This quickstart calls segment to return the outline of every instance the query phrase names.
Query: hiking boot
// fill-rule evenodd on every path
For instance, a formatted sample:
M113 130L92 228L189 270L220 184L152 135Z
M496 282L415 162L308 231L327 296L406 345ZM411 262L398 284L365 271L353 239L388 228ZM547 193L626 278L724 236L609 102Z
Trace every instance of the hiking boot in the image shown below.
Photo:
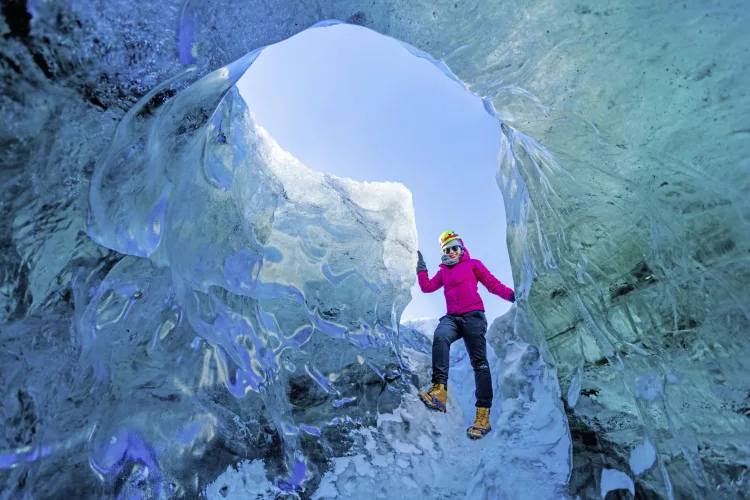
M485 436L489 432L491 431L490 420L490 408L486 408L476 407L476 417L473 425L467 429L467 434L469 438L475 439L479 439Z
M432 388L427 392L420 391L418 395L427 407L437 411L446 412L446 407L448 394L444 384L433 383Z

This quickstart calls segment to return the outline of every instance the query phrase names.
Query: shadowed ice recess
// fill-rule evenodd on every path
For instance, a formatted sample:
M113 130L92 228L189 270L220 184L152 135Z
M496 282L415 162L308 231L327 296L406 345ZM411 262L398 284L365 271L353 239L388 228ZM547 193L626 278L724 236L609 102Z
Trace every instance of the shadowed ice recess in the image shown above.
M0 498L360 498L364 490L379 498L514 498L520 490L534 497L747 498L750 461L750 175L749 111L750 13L742 1L614 1L605 6L562 0L546 2L286 1L28 1L3 4L1 166L0 374L6 389L0 401ZM508 244L519 303L487 332L495 386L491 435L474 443L463 434L471 414L472 379L463 348L454 349L448 415L429 414L418 402L415 391L429 381L430 321L399 325L414 277L416 233L410 192L400 184L355 182L311 171L281 149L254 120L235 86L262 49L307 28L334 25L337 18L391 36L484 100L486 110L503 124L496 179L506 207Z

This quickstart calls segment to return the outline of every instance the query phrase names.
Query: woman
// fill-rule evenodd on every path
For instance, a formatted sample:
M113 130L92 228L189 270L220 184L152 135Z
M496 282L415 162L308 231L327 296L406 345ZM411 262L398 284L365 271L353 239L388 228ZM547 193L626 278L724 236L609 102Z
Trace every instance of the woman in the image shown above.
M514 292L495 278L479 260L471 258L460 236L452 231L445 231L439 238L442 255L440 269L430 280L422 254L418 251L417 276L422 292L431 293L443 287L447 306L447 314L441 318L434 334L432 353L432 388L426 392L419 392L420 399L431 409L446 412L450 345L462 337L470 357L475 376L476 416L474 424L467 429L468 437L475 439L481 438L490 431L490 412L493 396L492 381L486 354L486 338L487 322L484 312L484 305L478 293L477 283L481 282L490 292L511 302L515 301Z

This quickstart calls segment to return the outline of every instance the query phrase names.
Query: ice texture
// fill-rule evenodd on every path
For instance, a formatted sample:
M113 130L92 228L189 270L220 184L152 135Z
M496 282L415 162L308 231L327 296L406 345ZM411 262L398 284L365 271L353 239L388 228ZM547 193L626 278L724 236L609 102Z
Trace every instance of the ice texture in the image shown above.
M571 442L556 376L540 357L538 349L527 342L539 337L532 332L522 313L512 310L492 324L488 331L488 360L495 376L495 396L491 421L493 429L482 441L469 441L465 434L474 417L474 378L469 358L461 343L454 344L451 353L448 412L444 414L427 411L417 396L417 387L401 386L404 394L397 408L380 412L374 425L353 429L347 436L354 442L346 455L333 457L331 466L312 495L313 499L360 499L363 493L381 499L438 498L511 498L520 491L543 498L559 498L565 495L571 464ZM430 352L434 321L407 321L400 329L404 357L410 373L428 380L431 363ZM272 499L274 490L267 487L260 492L256 485L262 482L243 480L252 470L261 470L262 463L245 463L238 469L228 468L208 489L210 499L239 498L261 493Z
M115 153L134 174L111 172L103 180L142 190L143 204L130 214L101 211L92 195L91 234L101 241L132 253L126 257L94 243L86 232L95 163L118 141L115 126L148 139L140 119L154 131L175 126L168 109L193 92L190 83L327 18L362 25L412 45L414 54L432 59L485 101L487 110L504 124L497 180L506 205L509 249L520 308L541 339L531 343L560 378L573 444L571 495L599 498L603 469L627 471L631 451L648 439L655 449L655 465L635 478L635 494L675 498L738 498L747 491L750 433L748 387L750 351L749 113L750 33L745 2L618 0L602 4L577 0L493 2L481 0L424 3L410 0L274 2L207 0L148 2L52 0L2 3L1 121L0 286L2 402L1 480L3 495L79 497L105 491L127 496L145 485L170 485L174 496L189 495L185 487L212 480L238 458L263 461L270 477L295 476L268 458L280 448L278 422L291 422L282 403L266 405L254 390L238 403L222 380L241 390L244 384L219 368L247 364L232 347L245 329L220 339L202 327L218 313L232 319L232 311L261 318L243 302L277 300L219 291L218 281L270 294L265 285L283 277L274 252L262 253L264 274L258 282L232 281L247 254L232 262L230 225L204 228L229 244L214 261L173 255L190 231L189 222L170 210L168 199L190 200L180 209L197 218L206 200L197 173L218 190L234 176L222 160L199 169L184 148L204 142L209 159L234 155L208 132L225 91L204 94L182 135L186 143L141 143ZM325 367L287 359L284 369L306 382L289 391L313 414L316 400L334 398L358 425L374 426L372 410L383 397L382 413L395 412L408 388L379 392L366 362L346 375L362 389L355 403L326 377ZM328 457L344 456L346 439L297 418L304 457L317 457L315 477L328 473ZM190 159L184 168L194 177L181 179L181 165L171 157L144 180L145 144ZM144 479L144 467L161 457L182 457L181 466ZM83 337L81 326L93 316L112 334ZM107 433L121 415L133 412L128 433ZM192 313L178 308L191 287L197 293ZM287 304L302 322L307 314L298 301ZM146 426L138 408L163 417ZM194 391L206 365L207 393ZM165 211L157 232L150 215L159 215L162 199ZM195 232L194 244L220 245ZM136 321L139 328L120 330L120 322ZM241 76L230 71L218 86ZM218 293L224 302L205 302ZM287 398L280 390L266 398Z
M400 184L361 184L311 171L280 148L256 124L234 84L254 58L253 54L202 79L146 118L138 105L124 118L109 149L96 166L92 179L89 233L95 241L118 252L149 259L155 266L168 268L169 286L162 288L161 311L176 311L172 323L142 330L155 331L153 344L165 338L175 323L185 321L200 338L194 348L204 354L200 377L181 389L190 393L219 384L240 401L256 392L289 457L288 486L293 489L312 476L297 437L302 432L318 437L337 415L350 414L346 405L363 397L358 384L383 382L400 374L397 325L415 279L413 270L416 236L410 193ZM130 297L156 285L135 286L123 279L114 311L105 315L99 308L85 315L80 326L85 349L101 335L98 331L133 328L143 315L127 316ZM212 415L198 437L223 423ZM97 359L96 366L104 374L112 370L112 361ZM152 96L146 96L140 103L147 106ZM122 426L114 417L107 425ZM91 351L107 352L105 345Z
M194 496L207 486L211 468L194 474L195 463L206 461L222 469L239 457L259 461L275 455L274 487L284 490L305 489L325 463L304 448L310 440L322 446L336 427L370 410L383 386L401 375L397 326L415 280L416 233L410 191L395 183L358 183L312 171L279 147L254 121L235 84L255 58L257 52L196 81L159 107L157 97L191 76L190 70L148 93L123 117L109 146L93 168L86 231L93 241L119 254L98 282L90 282L80 266L71 281L75 314L69 331L76 361L70 380L58 385L63 410L48 414L34 407L34 395L45 390L34 382L35 370L15 365L5 374L11 386L27 388L9 393L8 408L30 413L27 431L23 421L12 426L12 431L34 434L41 418L50 446L3 446L0 465L7 475L8 490L44 496L79 495L88 488L103 495ZM68 468L88 463L91 479L77 484L46 482L67 454ZM3 341L9 346L31 326L25 319L12 324ZM36 482L23 486L27 471L21 464L33 466ZM53 354L45 351L34 358L38 363ZM52 334L41 329L48 343Z

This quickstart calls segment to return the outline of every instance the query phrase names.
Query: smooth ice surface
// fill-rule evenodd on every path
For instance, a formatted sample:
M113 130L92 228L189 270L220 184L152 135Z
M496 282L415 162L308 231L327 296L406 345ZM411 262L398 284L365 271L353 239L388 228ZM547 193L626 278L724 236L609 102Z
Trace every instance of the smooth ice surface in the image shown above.
M633 481L624 473L618 470L610 469L605 469L602 471L601 484L601 498L605 498L608 492L615 490L624 489L629 490L632 495L635 495L635 491Z
M644 442L634 448L631 452L629 463L631 471L636 475L638 475L649 469L654 464L656 457L656 452L652 444L647 439Z
M217 206L207 206L205 186L224 191L234 173L222 159L235 153L209 133L226 90L208 93L240 77L249 53L330 18L363 25L412 45L419 56L431 56L485 101L487 111L504 123L497 180L506 204L509 250L521 309L542 338L534 342L547 366L556 370L574 408L566 408L574 449L570 483L573 495L599 497L603 469L627 471L630 451L648 438L657 453L654 466L636 478L635 492L669 498L735 498L747 491L750 433L748 390L750 347L749 115L750 35L746 2L619 0L602 5L577 0L492 2L486 0L421 2L409 0L277 2L211 0L148 2L52 1L3 3L0 71L2 84L0 241L3 393L0 456L3 495L78 497L104 492L125 497L161 484L171 496L189 495L238 459L263 460L270 476L292 489L300 477L325 475L332 456L345 456L349 441L316 426L334 407L368 429L378 421L371 408L391 414L414 384L389 393L364 354L315 357L338 367L346 358L358 360L337 382L357 389L344 393L323 366L292 359L275 364L276 341L252 347L260 362L254 366L234 348L240 338L254 339L233 312L255 318L254 332L276 328L259 303L277 300L264 284L300 285L281 271L284 254L262 253L270 280L240 281L233 266L254 260L231 246L240 240ZM287 391L250 392L241 405L228 389L260 388L269 365L300 377ZM191 227L178 211L200 219L204 206L219 212L210 238ZM282 448L279 436L299 436L307 463L297 455L269 461ZM278 308L303 323L323 305L291 301ZM105 152L124 169L97 180L95 164ZM91 235L132 255L125 257L93 243L85 231L91 191ZM338 300L341 320L321 319L327 325L350 321L356 308ZM144 169L141 159L170 150L159 170ZM396 360L399 351L386 342L375 368ZM129 198L120 213L105 196L119 189ZM338 294L336 271L332 266L323 287ZM223 313L226 320L218 336L205 326ZM293 398L304 415L290 419L286 398ZM347 279L378 284L380 279L365 272ZM282 324L278 341L299 343ZM131 135L144 141L121 142L114 130ZM385 277L385 262L368 262ZM237 294L246 287L265 298ZM189 63L189 74L168 84ZM216 259L202 249L225 249ZM224 367L240 366L246 379ZM308 339L311 347L332 336ZM169 198L185 202L170 209Z
M179 476L191 470L193 461L234 462L219 449L228 447L235 456L265 458L264 447L277 455L274 485L282 490L297 489L315 476L315 466L301 449L308 435L321 442L359 406L364 413L370 409L366 386L379 387L402 373L397 325L415 279L416 234L410 193L401 185L390 183L359 183L314 172L283 151L254 121L235 84L256 54L198 80L163 107L152 108L155 97L170 87L156 88L131 109L121 122L110 145L95 166L91 184L88 235L99 244L124 255L97 285L74 278L76 321L71 331L81 355L66 390L82 392L45 430L52 442L75 439L65 447L102 479L105 495L124 490L153 496L197 494L201 486L201 473L188 485ZM3 452L0 465L5 470L44 459L42 474L65 456L55 447L16 447ZM42 496L59 494L57 487L38 484L33 489ZM12 384L30 374L15 370L8 375ZM32 394L45 388L31 382L27 387ZM17 394L20 405L33 397Z

